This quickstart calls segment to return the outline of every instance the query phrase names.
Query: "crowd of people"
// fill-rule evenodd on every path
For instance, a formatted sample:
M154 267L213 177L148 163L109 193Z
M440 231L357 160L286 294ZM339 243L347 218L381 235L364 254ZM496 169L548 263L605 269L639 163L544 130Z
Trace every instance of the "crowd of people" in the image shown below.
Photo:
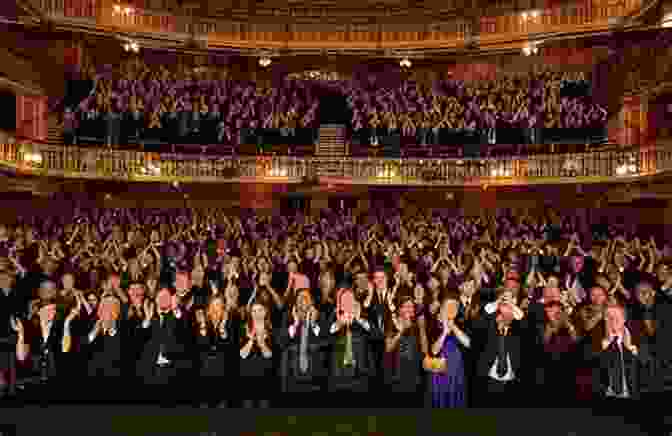
M509 76L493 81L466 82L453 80L437 81L430 86L417 83L405 82L395 89L382 87L374 82L368 87L353 88L349 91L348 100L353 112L352 126L355 131L366 128L371 128L375 135L388 135L398 131L405 137L417 137L419 144L430 145L439 143L439 131L444 128L456 131L471 130L488 130L488 143L497 143L496 129L528 129L532 133L536 129L555 129L600 128L606 124L607 116L606 109L591 102L587 95L561 95L561 84L585 81L583 73L575 74L544 71Z
M493 81L466 82L455 80L441 80L428 84L408 80L386 83L371 76L368 81L285 79L281 85L265 86L249 81L243 82L203 75L190 70L171 72L163 66L151 67L136 56L116 70L98 72L91 67L84 71L91 77L91 93L74 104L71 100L63 116L64 135L67 143L77 142L77 138L99 137L107 143L116 145L141 140L171 144L240 145L254 136L263 142L266 131L278 131L287 143L304 140L297 132L314 131L306 136L309 145L314 142L322 111L332 111L336 108L321 108L321 95L338 94L343 98L343 122L350 124L352 137L365 136L364 142L375 145L394 135L400 135L402 143L411 142L424 146L443 144L534 144L544 142L559 132L604 131L607 115L605 108L593 103L589 96L561 89L587 88L585 75L546 71L509 75ZM592 141L587 133L570 135L578 143Z
M120 70L106 73L94 74L92 93L77 104L75 108L65 108L63 119L64 132L68 142L74 142L75 137L94 137L106 131L106 143L117 145L136 139L163 141L169 143L224 144L239 145L242 129L276 129L289 138L295 135L297 129L316 128L318 101L307 82L298 80L286 81L279 87L263 87L253 82L205 79L197 75L172 73L162 66L153 70L138 58L134 58L135 62L125 62Z
M381 405L381 397L393 407L516 406L524 403L571 406L584 401L622 401L640 398L640 392L661 389L672 368L669 347L672 274L669 270L670 246L655 235L632 234L611 225L581 238L572 219L520 217L465 218L445 211L409 216L383 209L359 215L323 211L321 219L304 215L261 217L250 212L230 217L224 210L75 209L69 216L22 217L16 224L0 226L0 337L3 343L1 386L10 390L16 380L31 380L24 394L43 399L71 397L82 400L188 402L205 406L329 405Z

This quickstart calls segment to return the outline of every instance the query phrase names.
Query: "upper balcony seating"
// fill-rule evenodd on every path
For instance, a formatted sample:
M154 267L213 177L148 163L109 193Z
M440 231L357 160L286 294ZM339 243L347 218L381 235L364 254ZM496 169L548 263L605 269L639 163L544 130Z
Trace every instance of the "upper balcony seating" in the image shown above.
M278 88L265 88L251 82L170 77L161 66L159 72L127 73L120 78L108 73L98 75L93 82L93 90L73 109L67 108L63 118L66 141L78 138L78 143L111 144L137 144L154 147L182 144L188 149L225 153L243 144L255 144L258 151L269 145L293 144L307 150L316 143L320 115L320 97L336 92L346 96L348 117L352 117L349 135L353 153L393 157L418 153L431 155L433 145L473 145L485 149L492 144L575 143L598 142L606 139L606 110L589 99L589 83L584 76L547 72L510 76L494 81L466 82L454 80L436 81L430 86L407 80L394 87L377 85L374 76L367 85L349 81L326 81L287 80ZM405 144L424 146L427 150L404 151Z

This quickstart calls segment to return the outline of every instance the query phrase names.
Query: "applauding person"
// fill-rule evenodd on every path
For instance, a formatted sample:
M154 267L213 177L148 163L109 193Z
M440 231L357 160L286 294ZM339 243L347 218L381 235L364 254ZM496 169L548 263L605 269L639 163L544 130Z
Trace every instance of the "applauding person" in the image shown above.
M356 300L353 290L348 288L341 288L337 293L337 308L333 315L329 330L332 346L330 365L330 374L328 388L331 396L341 407L345 404L352 405L354 398L366 403L365 397L369 392L370 377L375 374L375 367L371 345L371 341L378 339L382 336L381 332L367 320L362 317L362 304ZM347 395L341 399L342 394ZM357 394L353 398L352 393Z
M394 407L421 407L423 403L422 399L423 395L423 379L422 362L424 357L428 352L427 339L424 321L424 317L416 318L416 305L412 296L408 295L400 298L397 303L398 307L397 313L392 315L385 337L385 352L384 363L385 381L391 392L390 398Z
M215 405L220 408L226 407L231 399L232 394L231 389L238 375L238 359L235 353L237 349L240 320L237 312L234 308L227 306L223 294L211 298L207 308L197 307L195 313L196 344L198 349L199 363L199 375L202 382L198 385L201 391L195 394L201 399L203 405Z
M85 384L88 397L98 398L104 401L120 400L124 391L124 378L128 376L128 371L134 369L127 366L133 362L128 359L133 355L128 353L132 346L130 334L125 325L120 322L121 303L116 296L109 294L102 298L97 311L97 319L92 329L79 338L83 353L87 360L87 373L89 382ZM66 318L64 338L64 352L68 352L71 345L71 325L77 313L73 311L70 317Z
M246 387L241 394L243 398L243 407L250 408L257 406L261 408L269 408L269 396L269 386L273 386L273 358L272 327L270 319L270 310L261 303L253 303L249 308L245 325L243 330L244 334L240 351L240 374L242 378L242 385Z
M188 346L192 341L187 322L182 309L178 306L174 289L164 287L159 289L154 302L145 299L144 319L137 335L139 341L137 345L141 347L140 359L138 363L138 372L144 379L145 384L150 385L150 389L159 399L167 404L171 404L179 399L181 377L189 369L190 359Z
M461 326L456 323L456 319L460 303L456 297L446 296L441 302L440 308L437 319L438 323L437 334L433 335L431 346L431 356L438 360L434 361L430 368L426 363L425 367L432 372L431 377L430 390L432 407L440 408L461 407L466 407L466 396L467 388L465 378L464 350L470 347L471 341Z
M326 375L323 355L327 330L321 321L320 314L313 301L312 295L307 288L299 291L288 321L289 326L280 330L279 337L279 344L282 350L280 370L282 379L282 392L292 394L290 401L303 404L316 404L308 401L315 398L304 395L319 391Z

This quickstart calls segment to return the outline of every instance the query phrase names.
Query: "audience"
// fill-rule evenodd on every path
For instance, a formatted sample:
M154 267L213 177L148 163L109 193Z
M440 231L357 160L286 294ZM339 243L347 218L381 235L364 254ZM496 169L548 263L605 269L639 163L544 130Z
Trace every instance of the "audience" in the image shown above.
M143 399L165 403L187 401L200 405L261 407L287 405L370 404L371 395L385 394L389 406L420 407L504 406L548 399L548 404L570 406L583 400L605 402L635 397L657 388L671 374L663 340L668 334L669 245L656 236L632 234L612 225L592 237L579 238L576 220L525 217L467 218L437 212L403 217L393 210L373 210L358 217L324 211L320 219L302 215L263 217L248 213L228 217L223 210L77 209L68 216L19 217L18 224L0 226L1 339L13 351L1 364L3 385L8 388L16 378L26 381L25 395L48 400L71 395L81 399L101 398L91 390L105 390L104 401Z
M96 74L93 67L85 68L87 77L94 76L92 92L73 107L67 107L63 116L64 139L69 143L97 138L113 145L131 142L166 144L230 145L271 140L270 130L274 131L281 142L314 141L314 133L304 136L298 132L319 127L320 111L334 111L320 106L321 96L335 93L344 97L351 114L343 113L343 122L348 124L353 142L378 146L398 135L401 146L415 144L426 149L438 144L468 145L491 144L533 144L547 141L585 143L603 136L607 111L576 90L588 88L569 85L588 81L584 74L558 73L547 71L506 76L494 81L465 82L456 80L435 81L430 85L407 80L393 87L372 76L367 84L346 80L306 80L295 78L284 80L281 85L265 86L248 81L236 81L191 70L171 72L164 67L152 68L136 57L114 70L103 69Z

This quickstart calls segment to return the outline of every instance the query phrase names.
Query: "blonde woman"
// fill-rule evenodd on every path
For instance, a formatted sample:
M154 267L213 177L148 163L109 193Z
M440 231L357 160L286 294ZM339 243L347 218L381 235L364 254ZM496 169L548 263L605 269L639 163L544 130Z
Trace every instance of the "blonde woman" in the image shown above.
M222 294L211 298L207 307L197 307L194 312L194 325L199 361L199 373L201 382L201 389L198 394L203 406L215 405L219 408L225 408L232 397L227 389L238 376L238 360L234 354L237 348L240 320L237 310L226 304L225 298Z
M246 320L242 330L241 347L239 352L240 358L240 373L245 392L240 392L243 399L243 407L252 408L256 406L260 408L269 408L269 398L272 394L269 390L269 386L274 386L273 369L273 335L269 307L255 301L246 312Z

